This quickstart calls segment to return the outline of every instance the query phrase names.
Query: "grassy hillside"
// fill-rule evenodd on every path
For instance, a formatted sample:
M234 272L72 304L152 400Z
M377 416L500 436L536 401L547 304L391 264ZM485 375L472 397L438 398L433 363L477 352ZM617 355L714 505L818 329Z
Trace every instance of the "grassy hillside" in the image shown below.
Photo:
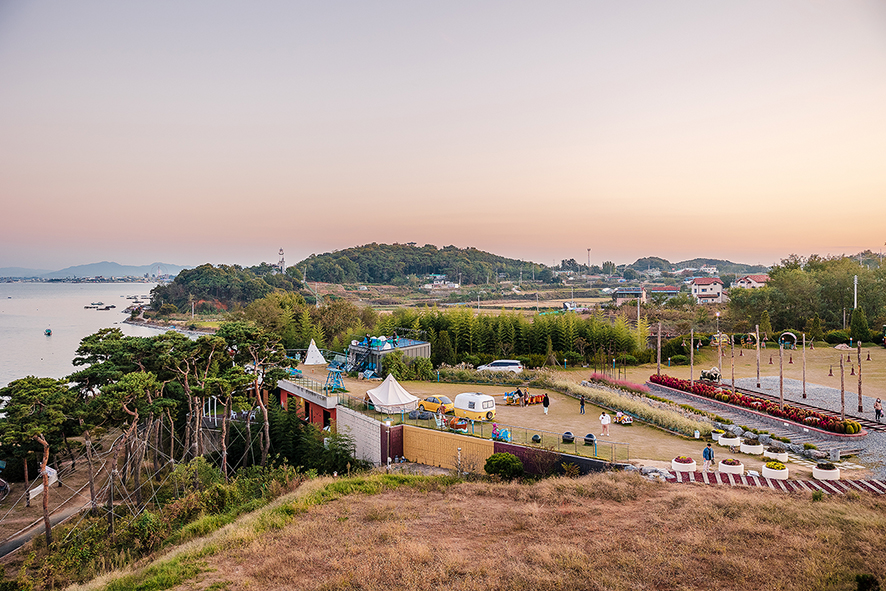
M379 589L652 589L856 589L856 575L865 574L886 582L886 499L862 494L822 498L751 489L653 483L631 473L608 473L573 479L559 478L528 484L460 481L451 477L389 476L313 480L270 506L249 515L209 537L172 552L139 571L105 577L80 589Z

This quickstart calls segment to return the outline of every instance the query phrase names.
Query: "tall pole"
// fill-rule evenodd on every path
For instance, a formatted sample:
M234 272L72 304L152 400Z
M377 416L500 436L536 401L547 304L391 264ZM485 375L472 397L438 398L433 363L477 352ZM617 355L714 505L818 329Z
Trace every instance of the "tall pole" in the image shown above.
M662 324L660 320L658 324L657 345L657 375L661 376L661 336Z
M858 412L863 413L862 383L862 370L861 347L861 340L860 338L857 345L858 363Z
M691 329L690 346L690 385L692 386L694 381L693 377L694 363L694 349L695 351L694 342L694 329Z
M734 343L734 335L732 335L730 339L731 351L731 373L732 391L734 395L736 393L735 380L735 366Z
M718 358L718 371L722 371L722 341L719 326L720 312L716 312L717 324L717 336Z
M783 344L779 338L779 385L780 399L779 408L783 410L784 402L783 375Z
M802 338L802 365L803 363L802 372L802 397L804 400L807 396L806 391L806 345L805 333L803 333Z
M858 281L858 277L856 274L854 277L854 305L853 309L857 309L857 293Z
M759 325L755 325L756 345L756 386L758 389L761 387L760 372L760 344Z
M840 390L841 408L841 420L845 420L845 396L844 373L844 360L841 353L840 358L840 382L841 386Z

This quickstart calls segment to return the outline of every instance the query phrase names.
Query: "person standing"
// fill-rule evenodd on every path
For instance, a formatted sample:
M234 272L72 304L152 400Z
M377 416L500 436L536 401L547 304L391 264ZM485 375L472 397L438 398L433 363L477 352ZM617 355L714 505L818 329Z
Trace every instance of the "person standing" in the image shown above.
M874 405L875 415L876 422L880 422L882 416L882 412L883 406L880 398L877 398Z
M714 454L711 443L708 443L706 448L703 451L703 457L704 461L703 466L703 472L709 472L714 456Z
M582 394L580 397L580 414L584 415L585 413L585 398Z
M547 392L546 394L545 392L542 402L544 413L546 415L548 414L548 410L550 402Z
M600 420L602 428L602 436L610 436L609 426L611 422L611 417L604 410L600 416Z

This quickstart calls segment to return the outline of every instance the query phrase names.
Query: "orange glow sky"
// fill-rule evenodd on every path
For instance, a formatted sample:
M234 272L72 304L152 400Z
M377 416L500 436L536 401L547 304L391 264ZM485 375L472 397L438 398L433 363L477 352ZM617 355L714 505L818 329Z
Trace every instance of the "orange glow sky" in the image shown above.
M372 242L473 246L507 256L550 264L568 258L630 262L644 255L678 260L699 256L770 265L788 254L834 254L883 249L886 241L886 5L882 2L394 2L48 2L0 1L0 265L53 269L102 260L133 264L255 263L274 260L281 246L291 263L316 253Z

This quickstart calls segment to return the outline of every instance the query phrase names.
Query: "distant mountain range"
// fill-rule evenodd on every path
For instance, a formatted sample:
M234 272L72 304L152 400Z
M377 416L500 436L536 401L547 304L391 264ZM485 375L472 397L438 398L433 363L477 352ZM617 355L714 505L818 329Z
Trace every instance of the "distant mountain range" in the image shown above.
M51 279L80 278L101 276L106 277L142 277L146 275L167 274L175 277L181 270L192 268L165 263L153 263L149 265L136 266L104 261L97 263L69 267L56 271L52 271L14 267L0 268L0 277L11 278L28 278Z

